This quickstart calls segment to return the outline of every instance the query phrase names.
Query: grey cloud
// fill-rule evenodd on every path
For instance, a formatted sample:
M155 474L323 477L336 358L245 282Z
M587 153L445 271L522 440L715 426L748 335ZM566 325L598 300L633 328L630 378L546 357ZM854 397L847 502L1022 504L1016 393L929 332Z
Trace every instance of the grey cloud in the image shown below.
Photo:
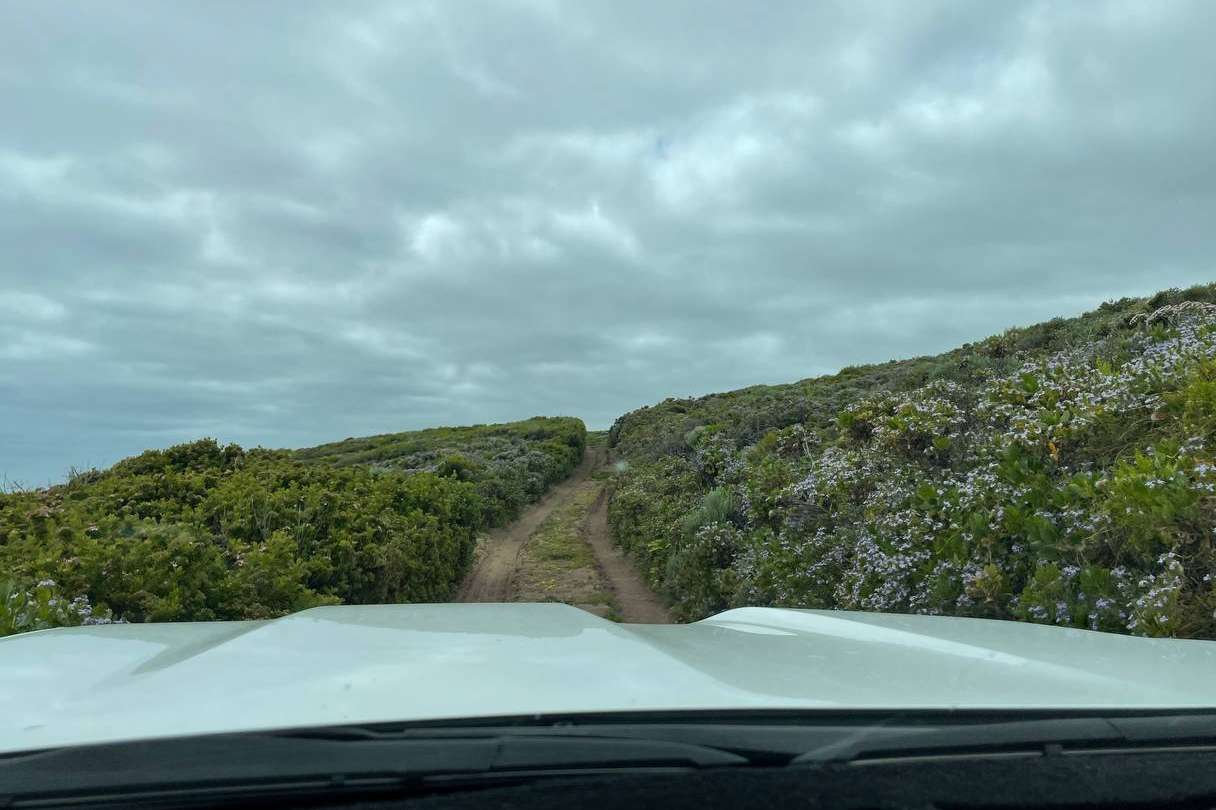
M0 276L0 474L35 484L152 446L207 434L248 444L294 446L371 432L569 412L604 427L620 412L661 398L806 377L856 363L942 350L1013 325L1080 311L1107 298L1211 280L1216 199L1215 8L1203 2L823 4L463 2L129 3L65 8L29 0L0 8Z

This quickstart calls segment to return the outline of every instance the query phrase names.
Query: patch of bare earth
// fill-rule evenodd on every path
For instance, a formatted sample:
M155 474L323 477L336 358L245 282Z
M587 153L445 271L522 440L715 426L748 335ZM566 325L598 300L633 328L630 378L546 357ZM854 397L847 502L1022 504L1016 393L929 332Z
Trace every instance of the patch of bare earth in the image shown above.
M595 470L596 458L592 453L587 453L583 461L569 478L553 487L537 502L526 509L517 520L506 526L495 529L479 541L474 557L474 565L462 584L455 600L461 602L495 602L520 601L512 596L512 580L520 552L525 542L555 508L568 500L571 494Z
M490 533L479 545L473 569L460 590L458 601L479 601L562 602L617 621L644 623L670 623L672 619L660 599L650 590L627 557L612 543L607 524L607 493L605 483L591 475L608 457L604 448L589 448L583 463L568 480L555 487L511 525Z

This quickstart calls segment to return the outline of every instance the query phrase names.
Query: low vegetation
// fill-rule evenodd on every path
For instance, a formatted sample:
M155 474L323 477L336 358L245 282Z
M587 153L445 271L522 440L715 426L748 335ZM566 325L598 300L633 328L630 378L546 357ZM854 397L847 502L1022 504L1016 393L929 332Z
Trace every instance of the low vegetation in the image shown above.
M1108 303L1092 313L1008 332L939 356L848 369L829 377L663 403L622 416L610 433L621 462L609 515L616 540L634 555L652 583L686 620L739 604L837 608L1006 618L1153 636L1216 637L1216 305L1216 285Z
M424 472L471 483L482 504L484 526L499 526L515 518L523 507L535 501L553 484L568 477L582 459L588 436L581 420L564 417L537 417L523 421L503 424L448 427L351 439L294 452L294 459L340 466L365 465L377 470L413 473Z
M207 440L144 453L109 468L73 476L68 483L44 490L0 494L0 568L8 579L0 585L0 634L53 626L104 622L268 618L319 604L439 601L449 598L469 566L478 530L504 520L578 465L585 444L583 424L577 419L536 419L525 422L375 437L301 451L248 450Z

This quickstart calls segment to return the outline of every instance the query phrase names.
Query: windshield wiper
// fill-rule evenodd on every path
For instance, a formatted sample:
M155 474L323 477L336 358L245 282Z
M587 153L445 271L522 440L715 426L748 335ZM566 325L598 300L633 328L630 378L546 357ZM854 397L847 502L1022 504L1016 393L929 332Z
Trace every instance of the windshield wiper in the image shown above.
M57 749L0 757L0 807L172 805L186 800L208 802L238 796L243 798L400 796L569 776L685 773L724 768L731 771L840 764L855 765L976 758L1045 757L1056 755L1216 750L1216 713L1056 716L898 712L883 717L835 716L713 718L700 723L686 714L640 721L606 717L491 724L349 726L157 740Z
M1068 752L1092 749L1139 750L1148 747L1172 749L1216 744L1216 711L1174 712L1067 712L902 711L881 713L847 713L825 712L795 716L713 715L699 719L678 712L624 719L610 715L498 720L448 725L386 724L308 729L283 733L337 739L385 740L435 738L468 739L509 735L513 738L537 737L633 739L638 741L682 743L737 754L756 766L856 761L881 758L943 755L953 753L1014 752L1042 754L1046 746L1063 746Z
M719 749L678 742L624 738L555 735L381 738L352 729L339 728L289 733L254 733L65 748L0 760L0 807L71 805L75 806L153 804L200 798L221 799L226 796L345 795L352 793L425 793L438 787L533 780L548 777L606 773L673 772L748 764L748 759Z
M877 726L864 728L826 745L809 750L791 760L791 764L819 764L835 762L874 763L893 760L1062 755L1112 753L1139 753L1175 750L1216 749L1216 715L1203 713L1187 715L1168 714L1151 716L1069 717L925 726Z

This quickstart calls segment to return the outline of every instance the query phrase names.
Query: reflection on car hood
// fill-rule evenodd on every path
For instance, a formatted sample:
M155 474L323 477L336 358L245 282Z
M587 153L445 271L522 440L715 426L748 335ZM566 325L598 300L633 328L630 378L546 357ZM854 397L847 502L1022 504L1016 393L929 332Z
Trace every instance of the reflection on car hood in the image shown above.
M921 708L1187 708L1216 706L1216 642L1144 639L1004 621L844 612L741 608L689 625L621 625L560 604L448 604L322 607L270 621L120 625L55 629L0 639L0 751L166 736L318 725L551 713L710 709Z

